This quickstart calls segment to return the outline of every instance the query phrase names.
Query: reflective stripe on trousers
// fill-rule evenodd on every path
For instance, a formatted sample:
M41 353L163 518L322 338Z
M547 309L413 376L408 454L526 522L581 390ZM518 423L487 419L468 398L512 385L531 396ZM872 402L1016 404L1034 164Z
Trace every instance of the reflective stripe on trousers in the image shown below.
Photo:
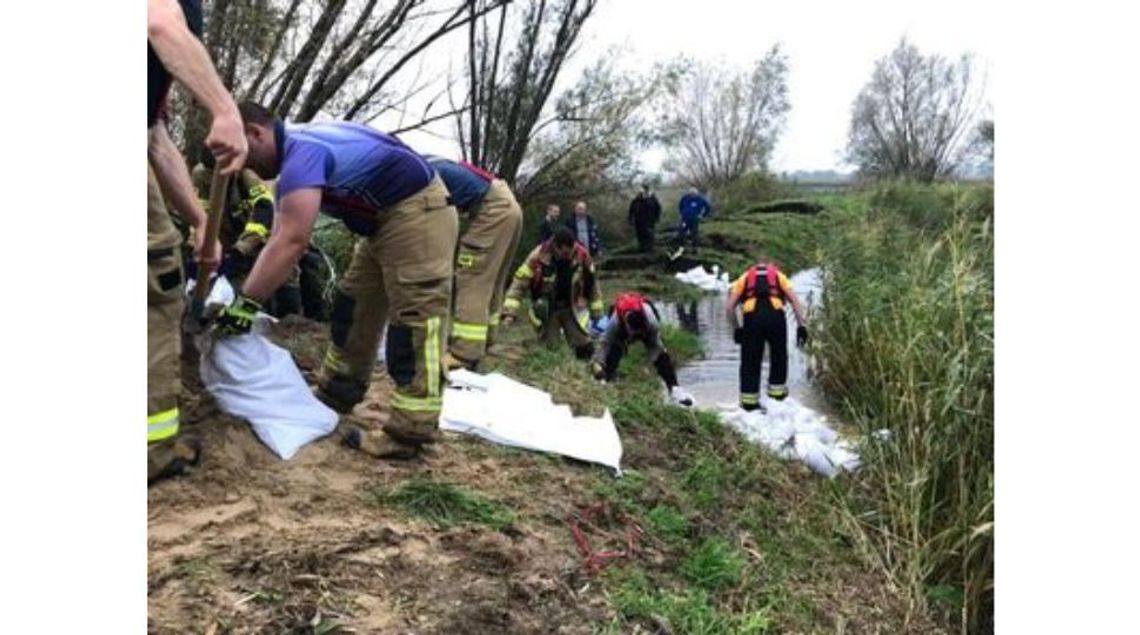
M488 325L484 324L480 324L457 322L452 323L452 334L455 338L478 342L487 341Z
M159 441L176 435L179 430L179 409L176 407L171 409L149 416L147 421L148 427L148 443Z

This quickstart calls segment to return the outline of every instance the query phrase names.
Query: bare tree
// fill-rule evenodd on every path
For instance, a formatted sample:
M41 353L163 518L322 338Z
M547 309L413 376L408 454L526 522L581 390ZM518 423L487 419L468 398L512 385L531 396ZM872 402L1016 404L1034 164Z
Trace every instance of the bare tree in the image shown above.
M669 71L669 67L656 67L645 75L617 71L612 64L617 55L604 55L599 61L585 70L577 83L558 97L551 115L536 129L526 158L517 175L515 190L523 200L557 196L573 198L592 196L596 194L629 187L640 174L635 152L652 140L642 113Z
M457 113L456 127L464 157L497 173L514 185L535 134L558 120L561 115L555 114L553 121L540 122L562 66L571 55L582 26L592 13L598 0L524 0L517 22L512 20L507 6L487 0L467 0L467 16L478 19L478 24L468 23L467 89L461 105L452 104Z
M682 179L704 189L728 183L753 170L766 168L768 158L782 129L790 105L787 98L787 58L777 44L747 72L728 71L721 65L688 61L682 78L673 84L670 100L665 111L662 140L671 150L670 163Z
M938 55L924 56L904 38L891 53L877 61L871 78L854 101L846 156L864 175L902 177L928 181L950 174L961 161L970 141L969 137L980 102L980 94L973 77L971 56L963 55L956 63Z
M298 121L308 121L322 113L341 118L369 121L386 112L405 108L411 99L438 81L434 76L411 82L394 80L416 60L420 60L433 44L483 15L505 5L513 0L483 0L474 12L465 0L220 0L205 1L205 41L228 87L239 97L261 101L282 116ZM189 106L184 128L184 142L188 150L196 150L208 127L204 113ZM441 118L438 112L425 112L419 125ZM407 124L405 130L418 125Z
M985 119L979 123L977 129L975 137L975 144L979 153L983 155L991 162L994 160L994 121L991 119Z

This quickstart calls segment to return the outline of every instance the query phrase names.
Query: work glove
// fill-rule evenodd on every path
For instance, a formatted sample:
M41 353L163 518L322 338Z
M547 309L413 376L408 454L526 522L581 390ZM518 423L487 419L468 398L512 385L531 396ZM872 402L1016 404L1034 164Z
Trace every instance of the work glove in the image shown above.
M255 316L262 308L259 302L240 294L232 303L223 310L216 320L216 333L223 338L250 333Z
M686 407L692 407L695 402L691 394L679 386L675 386L670 389L670 397L674 403Z
M809 334L807 329L805 326L799 325L796 332L796 343L798 347L802 347L808 343L809 339Z
M743 343L744 335L744 330L740 327L736 327L733 332L733 340L735 344L740 345Z
M607 325L603 316L590 320L589 327L591 334L596 335L600 335L604 332Z

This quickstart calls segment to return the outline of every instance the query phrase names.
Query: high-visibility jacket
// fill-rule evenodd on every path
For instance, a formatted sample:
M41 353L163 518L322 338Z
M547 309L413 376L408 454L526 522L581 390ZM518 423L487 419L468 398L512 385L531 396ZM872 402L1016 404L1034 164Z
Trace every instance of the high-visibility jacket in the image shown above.
M544 298L556 305L556 277L557 269L554 263L552 240L542 243L534 248L516 271L510 288L507 293L503 305L503 314L516 315L523 297L527 296L533 301ZM570 304L576 308L588 308L591 318L596 319L602 317L604 308L592 258L581 244L575 243L570 264Z

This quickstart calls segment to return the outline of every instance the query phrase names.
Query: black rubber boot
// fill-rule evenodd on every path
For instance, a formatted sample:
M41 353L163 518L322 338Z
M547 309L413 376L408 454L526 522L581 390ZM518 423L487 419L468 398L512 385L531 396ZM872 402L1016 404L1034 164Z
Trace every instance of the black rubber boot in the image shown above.
M164 479L182 475L186 473L199 462L202 450L202 443L197 438L185 434L148 445L148 486Z

